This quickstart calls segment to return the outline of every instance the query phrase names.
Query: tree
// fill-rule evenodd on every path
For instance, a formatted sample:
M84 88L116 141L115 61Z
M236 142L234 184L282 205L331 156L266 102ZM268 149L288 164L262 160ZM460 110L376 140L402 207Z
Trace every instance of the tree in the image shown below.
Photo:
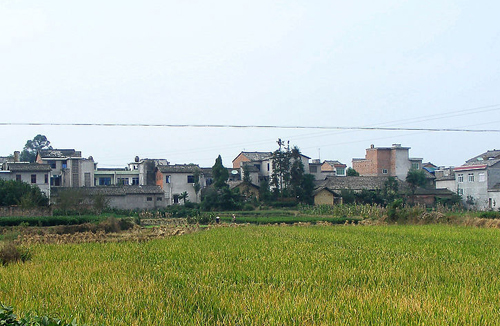
M273 186L273 191L276 197L288 197L288 188L291 177L290 173L291 155L289 147L289 141L285 148L285 142L280 139L279 138L277 142L279 146L277 150L272 153L272 172L270 185Z
M399 186L398 182L396 178L391 176L392 177L388 177L387 181L384 184L384 186L382 190L382 195L386 205L394 201L398 196Z
M182 192L179 196L179 199L184 201L183 202L185 205L186 203L186 201L188 197L188 195L187 191Z
M48 199L42 191L36 186L31 185L24 182L17 181L13 180L0 180L0 206L4 206L19 205L23 207L28 208L38 206L47 206L49 202Z
M414 194L417 187L425 187L426 185L426 178L424 170L410 169L407 174L406 178L406 182L410 185L410 188L412 192L412 194Z
M349 176L359 176L359 173L353 168L349 167L346 172L346 175Z
M50 142L45 135L39 134L32 139L34 140L28 140L26 143L20 156L20 160L26 162L30 162L32 163L36 161L36 156L38 151L46 149L52 149L52 146L50 146Z
M249 166L247 165L243 165L243 182L245 182L247 184L251 184L251 180Z
M223 188L228 187L227 182L228 176L229 178L229 173L228 171L223 165L221 156L219 155L216 160L215 163L212 167L212 172L214 180L214 187L218 189L222 189Z
M201 185L199 181L200 181L200 174L201 174L199 170L196 170L194 173L194 183L193 185L196 197L196 203L198 200L198 194L201 189Z
M290 195L300 200L303 196L304 170L304 165L301 159L301 154L299 148L295 146L291 151L290 154L292 162L290 169L290 189L291 187Z

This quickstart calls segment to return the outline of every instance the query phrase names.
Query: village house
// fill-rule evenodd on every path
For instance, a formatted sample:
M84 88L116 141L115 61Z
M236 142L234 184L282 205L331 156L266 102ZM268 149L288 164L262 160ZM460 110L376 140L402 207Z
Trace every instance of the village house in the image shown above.
M186 192L188 196L187 200L198 203L200 202L200 190L206 186L206 181L201 169L198 165L192 164L183 165L179 164L174 165L159 165L156 169L156 184L162 189L167 205L178 204L180 203L180 197L182 193ZM199 179L198 183L200 188L197 194L195 190L195 181L197 175Z
M456 189L458 193L462 198L463 202L468 206L480 210L495 210L500 208L500 150L490 150L466 161L464 165L454 168Z
M51 149L49 150L42 150L37 153L36 162L40 164L48 164L52 170L52 174L50 180L50 185L54 187L94 187L94 178L95 164L91 155L89 158L83 158L80 151L77 151L73 149Z
M390 147L376 147L372 145L366 150L365 159L355 158L352 161L352 167L362 176L394 176L401 180L405 180L407 174L410 169L422 169L422 158L410 158L409 153L410 147L402 147L401 144L394 144Z

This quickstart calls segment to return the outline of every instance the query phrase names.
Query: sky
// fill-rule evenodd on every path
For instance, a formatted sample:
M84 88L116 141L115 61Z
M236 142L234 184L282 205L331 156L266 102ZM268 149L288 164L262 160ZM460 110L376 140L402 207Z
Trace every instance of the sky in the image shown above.
M165 158L173 164L195 163L209 168L220 154L226 167L242 151L275 151L278 138L289 141L311 159L338 160L350 166L353 158L362 158L369 146L386 147L396 143L411 148L410 155L441 166L459 166L468 159L488 150L500 148L499 132L445 132L314 129L318 127L390 127L401 128L498 130L500 121L500 25L498 21L499 1L438 0L272 1L267 0L239 1L93 1L12 1L0 0L0 157L22 149L27 140L39 134L46 135L54 148L72 148L82 151L83 157L93 156L99 167L124 167L137 156L141 158ZM172 125L297 126L311 128L234 128L172 127ZM138 126L73 126L79 124L159 124L171 127Z

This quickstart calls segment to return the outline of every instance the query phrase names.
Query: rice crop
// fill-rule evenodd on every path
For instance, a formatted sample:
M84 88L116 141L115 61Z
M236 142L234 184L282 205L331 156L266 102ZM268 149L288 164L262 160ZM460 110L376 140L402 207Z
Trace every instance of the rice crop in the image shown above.
M32 312L93 325L392 325L491 325L500 323L500 230L446 225L400 226L270 226L218 227L202 232L143 242L31 245L31 261L0 267L0 302L16 307L16 314Z

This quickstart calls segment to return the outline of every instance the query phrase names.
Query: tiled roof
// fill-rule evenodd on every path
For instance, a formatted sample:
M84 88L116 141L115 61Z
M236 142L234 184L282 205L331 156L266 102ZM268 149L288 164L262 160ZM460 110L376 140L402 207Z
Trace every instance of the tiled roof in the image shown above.
M81 157L81 151L77 151L73 149L52 149L50 150L43 150L39 151L40 156L43 158L56 158L75 157Z
M466 161L466 165L477 164L484 164L489 161L492 160L500 160L500 150L493 149L495 150L488 150L488 151L470 159Z
M51 171L51 169L50 165L46 164L28 163L8 163L8 170L9 170L13 172L47 172Z
M344 164L340 162L337 160L325 160L324 163L328 163L330 166L341 167L346 167L346 164Z
M157 167L160 172L163 173L194 173L197 171L201 172L202 171L198 165L190 164L186 164L188 165L161 165Z
M244 155L246 157L251 161L260 161L270 159L272 155L272 152L241 152L240 155Z
M316 183L317 188L327 188L332 191L346 189L355 190L371 190L382 189L389 177L381 176L332 176ZM404 184L401 180L396 179L400 185L400 186Z

